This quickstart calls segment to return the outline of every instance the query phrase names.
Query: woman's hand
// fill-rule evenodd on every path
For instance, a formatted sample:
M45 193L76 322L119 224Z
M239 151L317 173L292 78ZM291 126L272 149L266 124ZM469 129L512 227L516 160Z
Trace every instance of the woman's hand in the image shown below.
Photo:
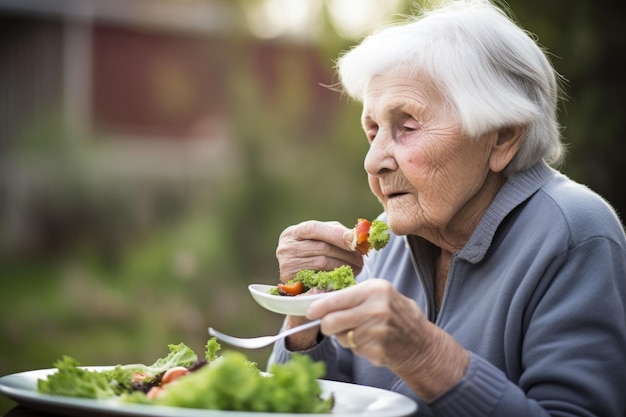
M289 227L283 231L279 238L276 254L279 263L280 281L284 283L293 278L297 272L303 269L320 270L332 270L340 266L349 265L353 268L353 273L358 274L363 266L363 259L361 254L350 248L353 237L353 230L348 228L337 222L306 221ZM287 349L295 351L307 349L317 344L318 327L289 336L285 341ZM285 327L290 328L309 321L306 317L292 316L286 316Z
M363 265L363 259L361 254L350 248L354 231L337 222L307 221L290 227L283 231L279 238L276 254L279 263L280 277L281 282L286 282L294 277L299 270L305 269L329 271L344 265L350 265L353 269L355 275L359 273Z
M324 334L337 336L337 340L342 346L352 349L354 353L367 358L375 365L387 367L401 378L425 401L430 401L450 388L465 374L469 361L469 354L451 336L428 320L414 301L397 292L388 281L377 279L370 279L355 286L331 293L311 304L307 313L307 319L323 318L321 328Z

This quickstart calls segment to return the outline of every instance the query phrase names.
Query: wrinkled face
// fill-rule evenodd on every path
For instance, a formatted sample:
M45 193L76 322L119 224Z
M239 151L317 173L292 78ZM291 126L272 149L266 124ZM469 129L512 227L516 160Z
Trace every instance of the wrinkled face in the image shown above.
M446 238L467 226L467 221L474 221L478 211L484 211L494 196L484 190L489 168L490 152L498 134L490 134L480 138L470 138L463 135L457 116L428 78L423 76L399 74L375 76L368 86L363 103L362 124L370 144L364 165L367 172L371 189L383 205L389 217L389 223L395 234L413 234L422 236L428 239L434 236Z

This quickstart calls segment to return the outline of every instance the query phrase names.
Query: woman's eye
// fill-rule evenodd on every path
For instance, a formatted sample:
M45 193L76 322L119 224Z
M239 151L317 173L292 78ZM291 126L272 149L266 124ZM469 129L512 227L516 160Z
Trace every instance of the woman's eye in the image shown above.
M403 131L412 132L420 129L421 127L420 123L416 120L410 117L406 119L402 126Z
M370 142L371 143L375 138L377 134L378 130L377 128L368 128L366 131L366 135L368 142Z

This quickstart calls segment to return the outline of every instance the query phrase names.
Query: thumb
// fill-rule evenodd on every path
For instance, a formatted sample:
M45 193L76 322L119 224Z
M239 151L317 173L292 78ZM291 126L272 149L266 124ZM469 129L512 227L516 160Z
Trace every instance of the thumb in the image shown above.
M343 237L344 242L346 245L346 247L350 250L354 251L356 248L355 236L355 232L354 229L349 229L344 232Z

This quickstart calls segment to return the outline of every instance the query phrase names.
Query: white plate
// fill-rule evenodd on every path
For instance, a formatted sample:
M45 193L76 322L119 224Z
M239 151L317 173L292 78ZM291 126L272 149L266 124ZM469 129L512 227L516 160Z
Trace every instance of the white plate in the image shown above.
M296 417L311 416L315 414L298 414L209 410L124 403L116 399L99 400L47 395L37 393L37 381L56 371L56 369L43 369L12 374L0 378L0 392L25 406L50 412L55 412L84 417L88 415L108 416L113 415L167 417L281 417L291 416ZM366 417L401 417L416 413L417 405L412 399L400 394L376 388L331 381L319 380L325 399L333 392L336 401L331 417L345 417L359 415ZM88 367L94 370L105 370L113 367Z
M269 291L277 286L258 284L250 284L248 288L252 296L258 304L270 311L281 314L300 316L304 316L310 303L326 295L325 293L310 295L286 296L282 296L270 294Z

